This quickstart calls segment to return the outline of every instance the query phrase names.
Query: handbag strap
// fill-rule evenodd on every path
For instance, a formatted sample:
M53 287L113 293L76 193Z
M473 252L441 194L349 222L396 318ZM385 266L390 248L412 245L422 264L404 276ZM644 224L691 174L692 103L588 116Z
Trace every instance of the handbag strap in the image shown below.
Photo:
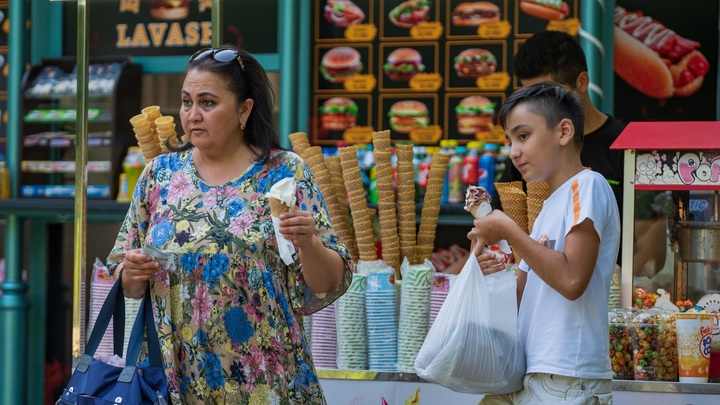
M121 283L122 269L120 275L107 295L99 313L92 331L86 345L85 353L92 357L98 348L102 340L109 325L111 316L113 320L113 345L114 355L123 356L124 340L125 318L125 307L124 296Z
M159 339L155 325L150 292L150 288L148 287L137 314L129 340L126 361L127 366L136 366L139 355L140 349L144 336L147 335L149 364L153 367L162 367L162 360L159 343Z

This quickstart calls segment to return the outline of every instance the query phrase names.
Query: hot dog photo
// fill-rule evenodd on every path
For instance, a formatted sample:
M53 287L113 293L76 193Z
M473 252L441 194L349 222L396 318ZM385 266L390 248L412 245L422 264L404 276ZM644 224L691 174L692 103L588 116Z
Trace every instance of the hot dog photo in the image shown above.
M315 32L316 40L321 42L328 41L346 41L345 31L350 27L360 24L375 24L372 5L371 4L372 0L314 0L316 24Z
M720 4L712 0L697 0L692 3L693 10L703 10L691 19L685 18L673 4L648 0L618 0L613 12L614 88L615 116L624 121L669 121L716 120L718 60L718 16Z

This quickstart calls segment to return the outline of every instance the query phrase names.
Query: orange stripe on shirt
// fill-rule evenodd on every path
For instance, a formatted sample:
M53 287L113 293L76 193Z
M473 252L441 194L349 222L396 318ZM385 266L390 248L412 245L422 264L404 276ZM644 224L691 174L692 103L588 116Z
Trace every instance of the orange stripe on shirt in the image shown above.
M579 185L577 178L571 185L572 192L573 210L574 217L573 220L573 226L577 224L580 216L580 202L579 189L578 191Z

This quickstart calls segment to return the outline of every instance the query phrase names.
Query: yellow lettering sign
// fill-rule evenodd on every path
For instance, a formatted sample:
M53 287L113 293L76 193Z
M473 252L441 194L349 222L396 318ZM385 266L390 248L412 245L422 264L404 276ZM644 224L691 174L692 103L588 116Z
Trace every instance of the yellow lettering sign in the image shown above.
M131 43L131 46L135 48L142 48L149 47L150 44L147 32L145 26L142 24L137 24L134 31Z
M579 19L575 18L571 18L566 20L557 20L549 21L547 26L547 30L552 30L561 31L576 37L581 25Z
M182 31L179 23L175 22L171 24L169 32L166 40L164 45L170 47L176 46L178 47L184 45Z
M355 75L344 82L344 86L346 90L354 92L370 92L375 88L376 84L376 78L372 75Z
M478 35L483 39L503 39L507 38L511 30L511 26L507 20L503 21L497 22L496 23L482 24L478 27Z
M136 24L131 35L126 24L120 24L116 25L116 31L117 37L116 44L116 48L122 49L127 48L146 48L151 47L155 48L166 47L194 47L199 45L208 46L211 44L211 39L212 29L211 22L207 21L200 22L192 21L187 23L183 26L176 22L169 25L166 23L160 23Z
M437 73L419 73L409 80L409 84L411 89L418 91L431 91L433 92L438 90L442 84L442 77Z
M368 42L373 40L377 33L377 29L375 25L371 24L358 24L347 27L344 33L345 38L351 41L364 41Z
M490 75L483 76L476 78L476 83L477 87L484 90L493 91L505 91L510 83L510 77L507 72L497 72Z
M139 14L140 4L140 0L120 0L120 4L119 11L122 12L131 12L135 14Z
M501 125L497 125L493 127L491 131L481 132L477 132L475 135L476 140L481 141L487 143L504 143L505 139L505 133Z
M199 12L203 12L207 9L211 9L212 7L212 0L198 0L198 8Z
M343 132L343 140L350 143L370 143L372 140L372 133L375 131L373 127L367 126L360 126L347 129Z
M424 22L419 24L412 27L410 32L411 37L415 39L434 40L438 39L442 35L443 31L443 27L441 23L437 22Z
M437 143L441 139L442 135L442 129L437 125L431 125L424 128L415 129L411 131L409 136L410 140L420 143Z
M149 23L147 27L148 29L152 44L153 47L158 47L162 46L163 40L168 27L166 23Z
M130 45L130 39L127 35L127 24L117 24L116 27L117 36L116 47L119 48L128 48Z

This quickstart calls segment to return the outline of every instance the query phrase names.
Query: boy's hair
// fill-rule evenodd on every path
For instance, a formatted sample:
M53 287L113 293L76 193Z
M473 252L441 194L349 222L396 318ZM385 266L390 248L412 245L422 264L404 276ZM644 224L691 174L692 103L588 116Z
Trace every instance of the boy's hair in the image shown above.
M574 127L574 141L579 150L582 150L583 141L584 117L583 107L576 94L564 87L559 82L545 81L515 91L505 102L500 109L498 116L500 124L506 130L507 117L514 108L523 104L532 112L545 118L548 129L553 129L559 124L561 120L566 118L570 119Z
M574 88L578 75L588 70L585 54L580 44L572 35L559 31L540 31L528 39L520 48L513 61L514 74L521 79L532 79L542 76L548 75L555 81Z

